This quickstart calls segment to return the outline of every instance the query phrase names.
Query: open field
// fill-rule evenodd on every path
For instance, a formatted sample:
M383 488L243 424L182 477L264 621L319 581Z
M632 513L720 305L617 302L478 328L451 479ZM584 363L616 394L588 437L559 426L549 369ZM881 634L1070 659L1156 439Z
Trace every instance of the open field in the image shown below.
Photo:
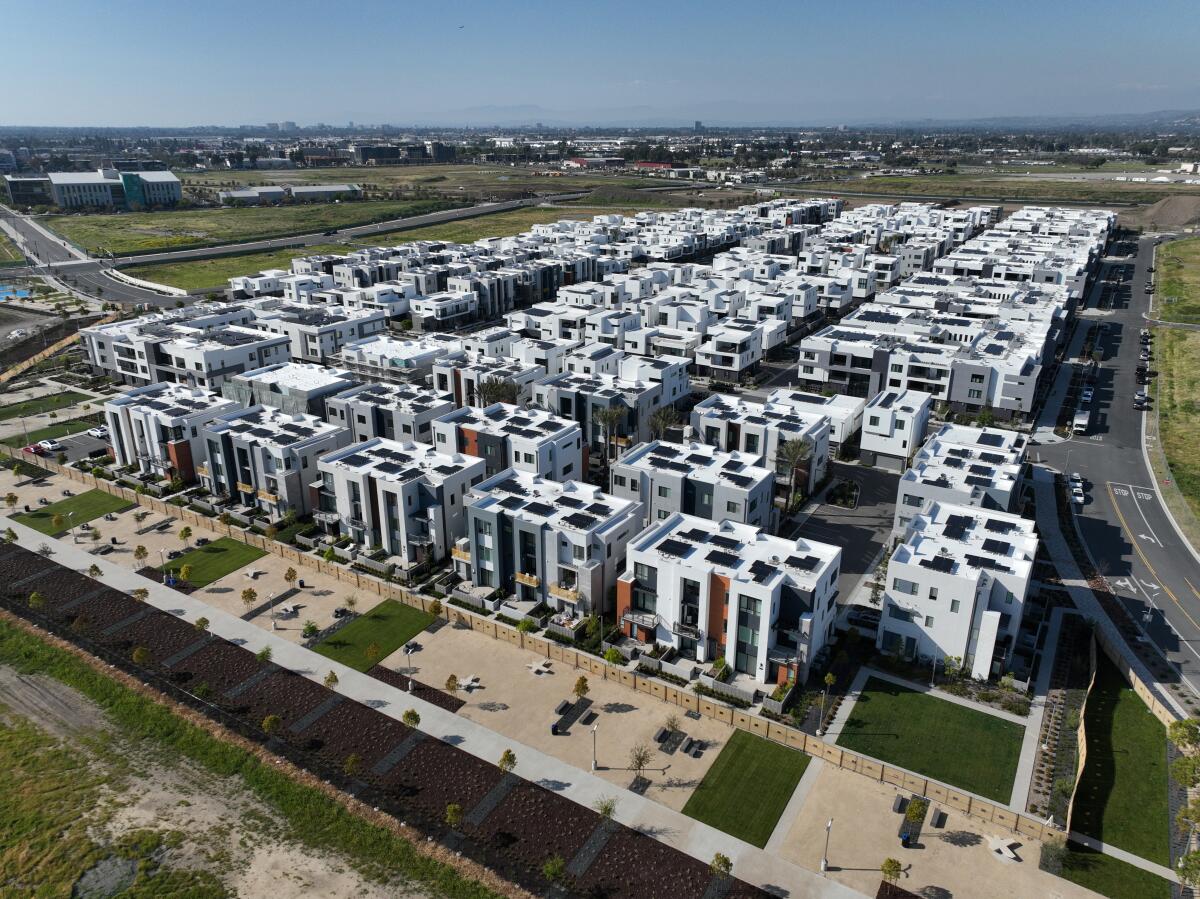
M734 733L683 809L685 814L759 847L765 846L810 760L807 755L769 741L740 729Z
M1086 705L1087 760L1078 785L1072 817L1072 829L1162 865L1170 865L1167 754L1166 731L1103 653L1097 653L1096 683Z
M576 207L533 207L519 209L416 229L388 232L363 238L354 244L335 243L208 259L135 266L123 270L131 276L187 290L200 290L206 288L223 288L229 278L273 268L289 269L292 258L303 255L344 252L358 245L379 245L420 240L440 240L467 243L484 237L512 235L528 229L536 224L567 218L584 220L600 213L632 213L640 210L630 208Z
M314 651L358 670L365 671L412 639L434 621L434 616L390 599L382 602L314 647ZM378 650L378 654L368 653L368 648L374 645Z
M203 899L232 892L249 899L292 899L310 895L419 898L434 895L456 899L491 899L497 895L439 862L418 853L411 843L355 815L314 787L297 781L249 751L225 741L96 670L67 651L52 646L6 621L0 621L0 664L54 686L58 695L38 705L39 722L80 694L94 717L97 709L114 735L98 745L90 732L80 741L96 751L75 785L73 777L50 779L40 745L24 768L33 775L20 781L26 789L49 789L50 794L17 820L29 829L48 802L59 803L56 813L64 827L70 827L69 803L76 802L85 826L101 813L84 790L87 778L113 777L108 770L128 775L118 796L101 795L118 805L110 829L136 828L143 853L156 842L143 833L148 828L165 829L161 842L171 849L164 860L214 875L193 882L202 886L225 886L221 891L188 890L186 881L156 883L158 890L122 892L122 896ZM93 857L114 854L102 847L85 856L66 851L50 857L60 863L45 889L21 890L21 895L70 895L71 889L54 888ZM23 858L24 840L2 841ZM42 825L39 834L51 839L64 833ZM8 867L0 869L6 883L11 883ZM173 870L165 865L157 870L164 875ZM75 763L68 761L62 770L71 771ZM0 701L12 703L6 691ZM30 746L26 729L21 738Z
M29 416L57 410L90 399L87 395L72 391L67 391L57 394L52 394L18 403L0 406L0 421L5 421L22 416Z
M1200 516L1200 459L1194 450L1200 442L1200 332L1156 327L1154 346L1160 376L1152 381L1157 404L1160 444L1170 467L1170 475L1194 515Z
M1007 802L1011 795L1024 729L1015 723L872 677L867 682L836 742L843 747L910 770L999 802Z
M1200 323L1200 238L1191 238L1164 244L1158 248L1155 258L1157 271L1155 277L1157 283L1155 299L1155 315L1162 320L1187 323Z
M1101 180L1073 180L1065 173L1062 180L1023 178L1017 175L948 174L917 176L884 176L846 181L814 181L790 189L806 193L839 193L843 191L892 195L944 196L965 198L1003 198L1007 200L1044 201L1151 203L1172 195L1187 195L1200 196L1200 185L1136 183Z
M178 571L185 565L191 566L189 583L197 587L203 587L248 564L266 555L264 551L229 537L221 537L204 546L195 548L159 568ZM251 587L251 582L247 581L247 585Z
M120 214L47 216L41 223L85 250L121 254L151 250L206 246L315 232L424 214L452 207L445 200L406 200L311 204L278 207L208 209Z
M177 176L188 186L221 187L291 184L355 183L367 190L423 190L442 193L461 192L474 196L481 193L504 198L572 192L609 184L635 186L647 183L642 177L569 172L546 166L463 165L368 166L281 170L225 170L206 172L176 171Z
M44 534L51 535L96 519L107 513L126 508L131 504L127 501L98 489L93 490L44 506L35 508L32 512L13 515L13 519ZM55 515L61 515L64 523L62 528L56 527L53 522Z
M1169 899L1173 895L1171 883L1154 874L1118 859L1069 843L1061 874L1063 878L1111 899Z

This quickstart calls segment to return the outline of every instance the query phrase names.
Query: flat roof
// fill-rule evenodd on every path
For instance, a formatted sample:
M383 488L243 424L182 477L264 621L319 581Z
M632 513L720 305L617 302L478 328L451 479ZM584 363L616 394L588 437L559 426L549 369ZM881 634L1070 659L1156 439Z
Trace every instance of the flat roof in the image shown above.
M448 454L437 451L432 445L416 442L403 442L378 437L325 454L317 462L321 470L341 468L359 474L367 474L379 480L395 483L406 483L420 478L436 486L469 468L478 467L481 472L485 466L482 459L458 453Z
M636 533L641 521L640 511L635 517L633 511L640 503L610 495L594 485L576 481L557 482L531 473L510 468L475 486L468 495L467 508L503 510L503 514L538 525L586 533L601 533L628 521L632 524L631 537Z

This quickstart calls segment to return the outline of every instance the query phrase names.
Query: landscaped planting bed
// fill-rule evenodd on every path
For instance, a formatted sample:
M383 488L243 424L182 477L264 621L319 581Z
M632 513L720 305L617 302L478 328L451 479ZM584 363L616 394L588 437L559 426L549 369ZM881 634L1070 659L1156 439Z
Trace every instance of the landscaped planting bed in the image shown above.
M398 672L380 665L376 665L365 673L372 677L406 692L409 692L409 684L411 679L413 695L429 703L452 712L456 712L464 705L465 701L446 692L427 685Z
M13 590L12 585L32 576L55 565L52 560L33 553L18 550L15 544L6 544L0 548L0 567L4 573L3 589L7 592L13 592L20 593L19 589ZM35 584L29 587L30 591L37 588Z
M361 776L368 780L376 779L372 772L373 766L390 752L411 733L410 729L397 720L385 716L357 702L344 700L295 737L294 741L305 751L313 752L330 764L340 766L350 754L357 754L361 763Z
M10 611L34 620L111 664L148 681L169 696L211 716L249 739L267 740L260 727L266 714L278 715L284 723L268 746L325 780L348 788L354 779L359 798L421 829L413 836L450 837L444 821L447 804L457 802L468 816L505 776L495 765L428 736L419 741L391 770L376 776L371 768L408 738L410 730L392 717L344 697L299 733L291 734L289 726L326 703L335 693L300 675L260 661L248 650L217 637L164 672L164 658L205 638L189 624L111 589L85 604L87 625L82 631L74 624L75 612L54 616L54 608L98 587L98 583L62 567L38 581L47 605L36 611L16 595L0 600ZM595 812L520 779L479 824L464 823L451 844L465 855L492 867L536 893L546 890L541 866L556 854L569 864L601 820ZM613 833L591 866L577 879L566 879L570 892L638 899L665 896L700 899L713 881L707 865L633 830L612 823ZM21 548L1 548L0 582L12 582L11 571L37 571L46 561ZM142 609L145 617L112 635L103 637L102 630ZM133 643L149 648L152 660L142 668L132 662L128 647ZM734 881L727 884L726 896L764 896L751 886ZM348 779L342 768L350 754L359 755L360 771ZM212 702L226 710L197 701L195 691L203 683ZM239 685L243 690L233 699L223 694Z
M487 850L507 858L513 863L537 871L547 859L557 855L569 862L586 842L600 820L599 815L549 790L523 781L511 790L505 798L479 826L471 829Z
M380 779L380 783L388 787L410 788L415 790L408 803L436 821L442 819L448 803L457 803L467 812L482 799L503 776L499 769L492 765L435 739L426 739L405 756L402 762Z
M659 899L666 896L703 895L712 875L707 866L653 839L648 840L634 830L622 827L609 837L600 854L577 882L581 892L590 895L618 895L632 899Z
M262 665L254 655L243 649L221 640L216 640L209 646L204 647L172 668L173 672L190 675L189 688L201 683L206 683L212 689L214 700L223 705L235 705L244 704L244 697L229 701L223 699L225 692L242 683L261 669Z
M159 663L195 643L204 636L191 623L169 616L164 616L156 610L114 634L112 639L119 641L128 650L141 645L149 649L152 659Z

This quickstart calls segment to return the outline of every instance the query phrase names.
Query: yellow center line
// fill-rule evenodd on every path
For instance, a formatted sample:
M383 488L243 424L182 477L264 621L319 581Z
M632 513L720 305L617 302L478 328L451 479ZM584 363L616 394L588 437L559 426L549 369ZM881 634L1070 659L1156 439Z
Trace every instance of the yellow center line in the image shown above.
M1113 508L1119 520L1122 530L1144 565L1166 593L1178 607L1197 630L1200 631L1200 624L1189 614L1175 594L1169 587L1158 575L1139 545L1137 538L1128 527L1126 520L1120 509L1113 492L1111 483L1108 483L1107 488ZM1200 599L1200 593L1188 582L1193 591Z
M1200 600L1200 593L1194 585L1185 577L1184 579L1195 596Z

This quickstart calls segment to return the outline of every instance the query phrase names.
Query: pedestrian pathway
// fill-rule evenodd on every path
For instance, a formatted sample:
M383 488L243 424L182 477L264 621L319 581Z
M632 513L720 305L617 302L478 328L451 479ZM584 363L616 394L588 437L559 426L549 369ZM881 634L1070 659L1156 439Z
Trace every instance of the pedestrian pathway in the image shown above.
M1070 831L1069 840L1106 855L1120 860L1177 884L1178 878L1176 872L1169 867L1155 863L1116 847L1076 831Z
M720 851L734 861L734 875L754 885L784 887L792 899L849 899L862 894L642 796L617 789L604 780L439 707L293 643L199 600L195 595L185 595L66 542L52 542L57 562L84 572L93 563L100 566L104 584L126 592L141 586L149 591L148 603L190 622L202 616L208 618L210 632L256 652L269 646L273 662L321 684L331 669L338 677L338 692L399 720L409 707L420 713L420 730L494 764L505 749L512 749L518 760L515 772L588 808L605 798L617 798L615 820L648 834L706 864ZM42 534L0 515L0 529L11 526L18 535L18 544L31 548L47 541Z

